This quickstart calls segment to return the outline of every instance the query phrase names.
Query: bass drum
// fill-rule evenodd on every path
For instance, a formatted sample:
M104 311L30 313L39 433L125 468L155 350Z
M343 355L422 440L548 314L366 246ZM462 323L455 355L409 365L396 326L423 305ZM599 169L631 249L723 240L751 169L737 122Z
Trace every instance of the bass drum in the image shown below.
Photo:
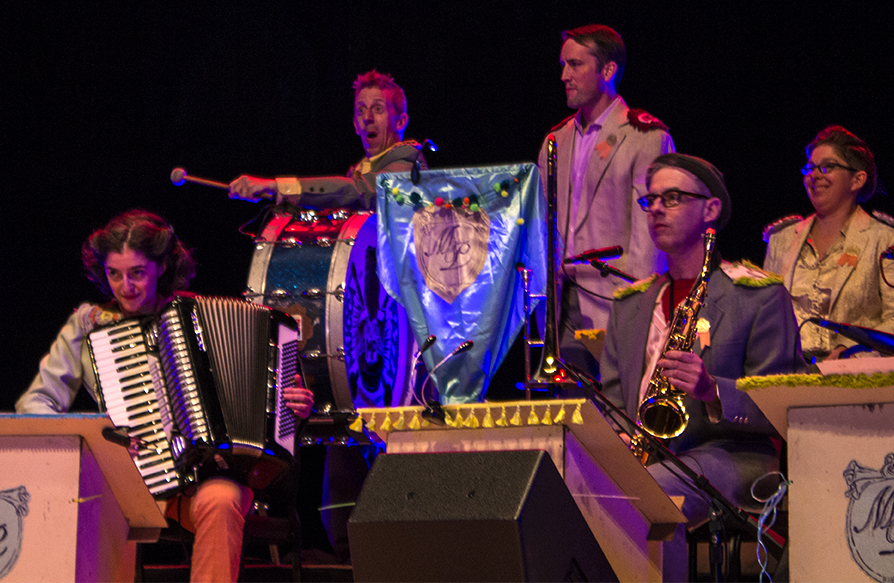
M305 384L315 394L315 410L322 412L360 408L401 406L413 399L407 395L412 359L416 346L405 310L381 286L376 271L376 219L373 213L322 212L304 211L299 214L276 214L267 223L256 245L248 280L247 297L292 315L299 324L298 352L299 365Z

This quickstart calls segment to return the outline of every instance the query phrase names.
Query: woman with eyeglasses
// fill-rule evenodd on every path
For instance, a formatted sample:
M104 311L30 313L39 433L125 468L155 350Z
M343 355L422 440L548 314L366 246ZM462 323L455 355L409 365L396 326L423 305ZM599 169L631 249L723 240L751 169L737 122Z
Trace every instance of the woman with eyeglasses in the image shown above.
M806 320L816 318L866 327L890 333L894 332L894 290L886 284L883 269L889 281L894 282L894 268L879 257L894 243L894 229L891 218L880 214L868 214L859 206L875 194L878 182L874 156L864 141L841 126L829 126L821 131L806 147L807 163L802 169L804 186L816 213L805 219L798 217L781 220L765 229L764 236L767 246L764 269L781 275L792 296L796 316L801 329L802 348L807 362L846 357L861 350L855 342Z

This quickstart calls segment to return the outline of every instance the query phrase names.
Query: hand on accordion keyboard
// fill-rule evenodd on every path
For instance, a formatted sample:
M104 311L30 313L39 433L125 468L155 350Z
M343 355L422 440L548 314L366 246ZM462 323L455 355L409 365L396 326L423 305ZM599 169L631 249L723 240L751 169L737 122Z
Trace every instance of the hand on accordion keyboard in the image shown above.
M300 375L296 374L294 377L294 386L283 388L283 396L286 401L286 406L294 412L299 417L306 419L310 414L312 410L314 400L312 391L303 387L303 382Z

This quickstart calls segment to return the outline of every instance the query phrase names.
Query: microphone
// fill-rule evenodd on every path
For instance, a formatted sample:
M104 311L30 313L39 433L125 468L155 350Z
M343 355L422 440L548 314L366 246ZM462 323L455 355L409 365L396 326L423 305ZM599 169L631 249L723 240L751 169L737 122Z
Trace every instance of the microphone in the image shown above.
M414 359L418 359L425 352L435 343L437 339L435 335L429 335L423 343L416 355Z
M462 343L433 367L424 380L420 388L420 392L423 398L426 384L436 370L453 357L472 348L474 345L473 341L467 340ZM436 399L426 401L426 408L422 414L423 418L429 419L436 424L443 425L447 422L442 408L440 404Z
M416 380L421 357L436 341L437 339L435 335L429 335L420 347L418 351L414 354L410 376L409 385L410 392L414 400L421 405L424 405L420 397L416 393Z
M890 356L894 356L894 335L872 329L859 326L831 321L815 317L811 317L806 321L833 331L860 344L865 345L879 352Z
M610 247L597 249L592 249L564 260L563 264L571 264L588 262L592 260L610 259L614 259L623 255L623 250L621 246Z
M881 259L894 259L894 246L891 246L881 253L880 258Z
M203 185L222 189L229 190L229 185L224 183L219 182L196 177L188 176L186 172L183 168L176 168L172 170L170 178L172 183L176 186L181 186L187 181Z
M415 146L418 152L415 158L411 172L411 181L414 185L418 184L421 178L421 168L420 157L423 151L426 147L433 152L437 152L438 148L435 143L428 139L421 143Z

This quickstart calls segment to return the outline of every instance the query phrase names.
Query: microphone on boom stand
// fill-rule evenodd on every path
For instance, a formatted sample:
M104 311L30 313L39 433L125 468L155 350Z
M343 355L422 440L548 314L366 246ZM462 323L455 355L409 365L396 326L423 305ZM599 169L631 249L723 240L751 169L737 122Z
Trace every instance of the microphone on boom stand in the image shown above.
M589 250L577 255L567 258L562 262L565 264L573 264L589 262L594 260L613 259L620 258L623 254L623 248L620 246L612 246L612 247L593 249Z
M431 399L424 402L426 408L422 413L423 418L427 419L439 425L444 425L446 422L446 417L440 403L436 399ZM426 384L436 370L453 357L472 348L474 344L472 340L468 340L463 342L455 349L434 366L421 385L420 392L424 401L424 392Z
M411 367L411 374L409 384L409 388L414 400L424 407L424 403L420 397L416 392L416 381L419 367L421 362L421 358L426 351L435 343L437 339L435 335L429 335L414 355Z

